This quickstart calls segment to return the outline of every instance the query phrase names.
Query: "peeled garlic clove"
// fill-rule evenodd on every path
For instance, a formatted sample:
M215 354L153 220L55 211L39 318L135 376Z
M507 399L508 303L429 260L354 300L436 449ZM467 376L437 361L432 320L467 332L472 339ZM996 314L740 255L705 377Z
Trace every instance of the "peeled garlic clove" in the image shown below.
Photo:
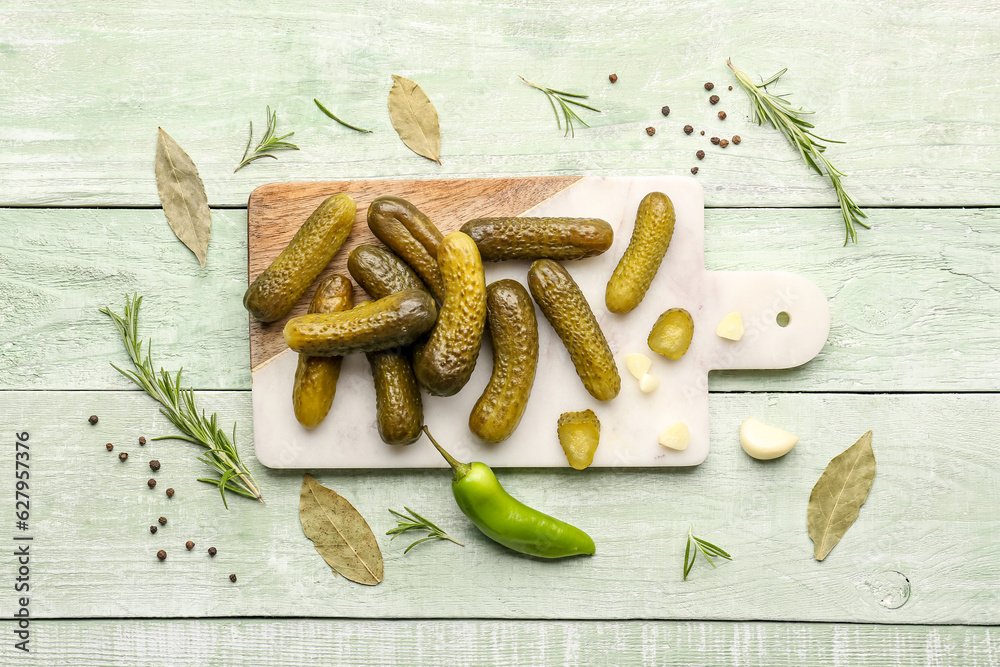
M639 384L640 390L644 393L649 393L657 389L660 383L656 377L646 373L640 379Z
M717 335L727 340L738 341L743 337L744 329L741 314L737 311L733 311L725 316L720 322L716 330Z
M676 422L665 429L660 433L658 441L660 445L675 450L682 451L686 449L690 442L690 432L688 426L683 422Z
M740 430L740 437L741 445L748 455L759 460L768 460L778 458L788 453L798 443L798 437L791 433L781 429L767 425L753 418L748 418L742 424Z
M651 367L651 359L645 355L640 353L633 353L626 356L626 366L630 373L638 380L648 373Z

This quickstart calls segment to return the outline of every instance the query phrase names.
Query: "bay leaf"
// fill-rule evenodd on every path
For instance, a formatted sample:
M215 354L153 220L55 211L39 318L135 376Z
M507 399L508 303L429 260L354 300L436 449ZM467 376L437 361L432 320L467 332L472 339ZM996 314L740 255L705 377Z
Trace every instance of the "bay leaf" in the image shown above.
M312 540L317 551L334 571L355 582L367 585L376 585L383 580L383 559L376 537L363 517L348 501L331 489L320 485L310 474L305 474L300 496L300 518L305 536Z
M169 225L177 237L195 254L201 265L205 266L211 228L211 215L204 186L195 165L187 153L163 129L159 127L155 161L155 173L159 197Z
M394 127L404 144L416 153L440 164L440 149L441 139L438 113L421 87L410 79L392 74L394 81L388 96L389 116Z
M808 532L814 543L814 557L821 562L837 544L855 521L870 491L876 472L876 462L872 447L872 431L868 431L853 445L831 460L812 490L807 509Z

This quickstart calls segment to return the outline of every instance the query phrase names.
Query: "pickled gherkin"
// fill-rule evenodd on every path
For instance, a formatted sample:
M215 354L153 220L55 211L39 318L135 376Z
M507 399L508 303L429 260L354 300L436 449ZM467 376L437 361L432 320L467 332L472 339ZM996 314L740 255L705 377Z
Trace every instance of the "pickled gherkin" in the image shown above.
M376 199L370 204L367 215L368 226L376 237L392 250L412 268L439 302L444 300L444 290L441 276L437 261L438 249L443 241L444 236L428 217L407 201L397 197L383 196Z
M537 325L533 303L526 289L516 281L504 278L487 286L487 320L493 346L493 371L488 384L472 410L469 420L470 431L486 442L500 442L508 438L518 426L527 404L535 377L539 350Z
M598 255L610 248L614 237L613 228L605 220L585 218L553 218L508 217L504 218L480 218L469 221L460 229L475 241L480 251L483 261L528 260L547 258L558 260L575 260Z
M410 344L434 325L438 313L433 298L424 290L406 290L375 301L363 303L349 310L333 313L303 315L289 320L284 329L283 334L287 345L294 351L315 356L341 356L350 353L376 351Z
M478 358L486 316L486 288L483 266L475 242L463 232L453 232L445 237L439 249L437 258L442 279L444 297L437 322L424 344L418 345L414 355L414 369L418 382L432 394L440 396L449 396L458 392L469 380Z
M245 293L243 301L245 307L253 317L263 322L277 321L289 313L345 242L353 227L356 211L356 203L348 194L338 194L325 199L302 225L287 246L271 264L254 280Z
M294 379L292 398L294 413L298 421L307 428L314 429L326 418L334 399L343 357L322 357L300 354ZM333 275L322 282L317 289L309 309L308 313L331 313L350 309L353 305L353 295L351 282L347 277L340 275Z
M604 401L611 400L619 394L621 381L616 364L606 339L586 298L574 280L564 267L554 260L543 259L534 262L528 272L528 285L533 297L567 349L576 371L588 392L596 399Z
M654 279L670 243L675 223L674 207L668 196L660 192L651 192L644 197L639 206L630 242L607 285L606 294L606 305L611 312L622 314L630 312L639 305Z
M574 469L583 470L592 464L597 449L599 445L600 431L600 422L596 414L591 409L578 412L565 412L560 415L557 426L558 439L569 463Z
M376 399L376 423L381 439L389 445L409 445L419 437L423 423L422 401L411 363L409 348L401 347L366 353L373 377ZM424 285L409 266L389 251L373 245L362 244L350 252L347 269L372 299L379 299L406 289L426 290Z

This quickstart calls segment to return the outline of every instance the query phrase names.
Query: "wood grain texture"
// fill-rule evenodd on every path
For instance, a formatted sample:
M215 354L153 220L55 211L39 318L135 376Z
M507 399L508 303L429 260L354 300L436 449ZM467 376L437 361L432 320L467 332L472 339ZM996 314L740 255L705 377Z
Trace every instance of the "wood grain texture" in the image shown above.
M993 556L1000 519L1000 476L993 439L982 436L1000 430L1000 394L863 396L834 394L727 394L710 396L712 449L707 461L693 470L504 470L500 480L516 498L585 529L597 543L597 556L548 562L515 555L482 536L457 510L444 471L316 471L316 479L344 496L362 513L378 537L385 561L385 581L370 589L334 576L302 533L297 510L302 473L264 469L251 457L250 392L200 392L199 405L218 414L224 429L238 419L237 442L268 504L234 498L225 512L215 488L193 481L204 473L195 445L159 440L140 447L137 439L171 432L152 399L132 392L31 392L1 391L3 433L29 431L32 499L29 535L34 536L32 618L256 616L395 618L760 620L993 625L1000 623L1000 567ZM873 489L855 525L825 561L815 562L804 519L809 492L829 460L871 427L879 468ZM750 415L795 432L802 440L788 456L767 463L750 459L738 445L738 424ZM431 542L402 555L407 542L383 535L396 524L387 508L413 507L467 545ZM680 577L688 525L700 536L728 550L735 559L714 570L699 562L685 583ZM0 478L13 478L13 456L0 457ZM13 507L13 484L0 486L0 503ZM10 542L14 526L11 520L0 525L0 540ZM170 521L152 536L147 527L162 515ZM155 457L163 465L154 475L146 463ZM91 427L86 418L96 412L101 422ZM159 548L169 553L164 563L154 557ZM146 487L149 476L159 480L155 490ZM168 486L177 489L171 500L162 491ZM124 464L115 455L123 450L130 454Z
M517 215L546 200L578 181L580 176L540 178L470 179L388 181L353 181L306 183L278 183L260 187L252 193L248 203L248 284L264 271L288 244L303 222L325 198L338 193L348 193L357 202L357 216L350 237L315 283L319 284L324 277L337 273L347 275L347 256L352 249L363 243L381 244L367 226L367 213L370 202L381 195L393 195L407 200L428 216L444 234L457 230L468 220L478 217L497 217ZM267 324L250 319L251 368L255 368L287 349L282 333L285 323L293 317L304 314L315 290L315 285L291 312L280 320ZM359 286L354 285L355 304L369 299Z
M709 384L711 391L1000 391L1000 358L996 355L1000 313L1000 209L875 211L872 242L844 250L818 233L827 210L715 209L706 211L706 266L712 270L788 270L813 280L831 300L832 326L828 344L816 359L796 370L711 373ZM249 389L248 317L240 302L247 285L246 217L243 211L215 210L207 268L201 269L185 247L173 237L161 211L0 209L0 389L98 389L131 387L108 364L125 362L124 349L98 307L122 308L125 292L145 294L140 334L154 340L154 362L168 369L185 368L186 381L200 389Z
M212 205L240 205L256 185L278 181L464 176L687 173L697 163L709 206L829 206L836 200L827 179L809 172L798 155L773 129L751 126L746 96L724 89L734 80L724 62L727 56L754 77L789 69L774 90L812 111L821 136L848 142L830 147L829 158L848 175L843 184L862 206L999 204L1000 119L995 111L1000 85L989 73L1000 48L1000 16L994 0L951 2L908 0L874 5L866 0L817 4L803 17L801 4L789 0L671 4L647 0L623 4L586 0L562 7L538 0L500 3L380 2L361 4L344 0L302 0L291 6L258 0L197 5L181 0L139 6L123 1L64 0L57 8L17 2L0 16L0 205L76 204L156 205L152 164L157 126L163 126L190 154L200 170ZM398 140L385 105L393 74L410 77L424 88L440 113L443 166L417 157ZM278 111L278 132L294 131L299 152L287 151L232 174L246 145L249 120L261 132L266 104ZM587 95L602 114L583 113L591 127L565 139L543 94L522 83L517 77ZM347 121L375 131L364 136L335 124L313 105L314 96ZM823 232L832 246L844 237L836 213L823 216ZM744 143L723 150L706 139L741 134ZM723 100L715 107L708 104L704 81L714 81ZM706 137L681 133L687 123L706 130ZM701 163L693 155L700 147L709 154Z
M382 665L429 665L470 666L505 665L621 666L646 667L668 664L695 666L824 667L910 667L917 664L944 667L990 667L1000 662L1000 632L995 628L960 626L929 628L920 626L784 623L659 622L653 621L594 622L351 620L175 619L171 620L41 621L33 623L32 654L15 656L9 644L0 648L0 658L14 656L22 667L68 664L79 667L216 667L256 664L272 667L298 667L309 664L335 664L339 667Z

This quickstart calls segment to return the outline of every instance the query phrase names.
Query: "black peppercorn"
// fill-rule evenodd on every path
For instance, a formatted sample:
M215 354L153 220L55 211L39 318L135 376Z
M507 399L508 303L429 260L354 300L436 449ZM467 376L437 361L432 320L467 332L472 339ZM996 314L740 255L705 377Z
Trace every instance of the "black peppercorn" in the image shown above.
M146 443L147 442L145 437L144 436L140 436L138 440L138 441L141 446L144 446Z
M734 135L732 138L732 143L737 144L737 145L741 143L741 137L738 135Z
M161 525L166 525L167 521L166 517L162 516L158 518L158 523Z
M609 76L609 80L612 84L617 82L618 78L616 74L612 74L610 75Z
M188 540L185 544L186 549L190 551L195 546L195 542Z
M670 110L669 106L663 106L661 110L662 115L664 116L668 116L670 112Z
M720 141L720 137L711 137L710 142L715 145L719 145Z
M217 549L214 547L210 547L208 550L208 554L213 557L217 554Z
M95 425L97 424L99 420L97 415L91 415L88 420L91 425Z
M727 116L727 115L725 111L722 111L718 112L718 118L721 120L725 120Z
M236 574L230 574L229 577L230 581L234 583L237 581L237 577Z
M168 498L172 498L174 494L175 493L173 488L170 488L166 489L166 494Z
M718 95L713 95L709 98L710 104L714 105L718 103L720 99Z
M704 84L704 88L709 91L713 89L714 87L714 83L710 82L708 82Z
M691 125L686 125L684 128L684 132L689 135L693 133L694 129Z
M161 561L165 560L167 555L165 551L163 550L159 550L156 555L159 560Z
M114 448L113 444L109 442L109 443L106 444L106 448L108 451L112 451Z
M156 533L158 529L156 525L151 525L149 529L151 534L155 534Z
M700 135L703 136L705 135L705 131L703 130L704 131L700 131Z
M121 452L119 455L119 459L123 462L127 460L128 456L129 455L125 452Z
M646 128L646 132L649 136L653 136L654 135L656 131L654 127L650 126Z
M700 160L704 159L705 155L705 153L702 149L696 152L696 157Z
M155 487L156 485L156 480L152 478L150 478L147 482L148 487L151 489Z
M720 146L723 148L725 148L729 145L729 141L725 139L722 139L720 142Z
M730 86L728 86L728 90L731 91L733 90L733 88L730 84Z
M693 175L698 173L699 169L698 167L692 167L690 170Z
M151 460L149 463L149 468L155 472L159 470L161 466L160 462L157 460Z

